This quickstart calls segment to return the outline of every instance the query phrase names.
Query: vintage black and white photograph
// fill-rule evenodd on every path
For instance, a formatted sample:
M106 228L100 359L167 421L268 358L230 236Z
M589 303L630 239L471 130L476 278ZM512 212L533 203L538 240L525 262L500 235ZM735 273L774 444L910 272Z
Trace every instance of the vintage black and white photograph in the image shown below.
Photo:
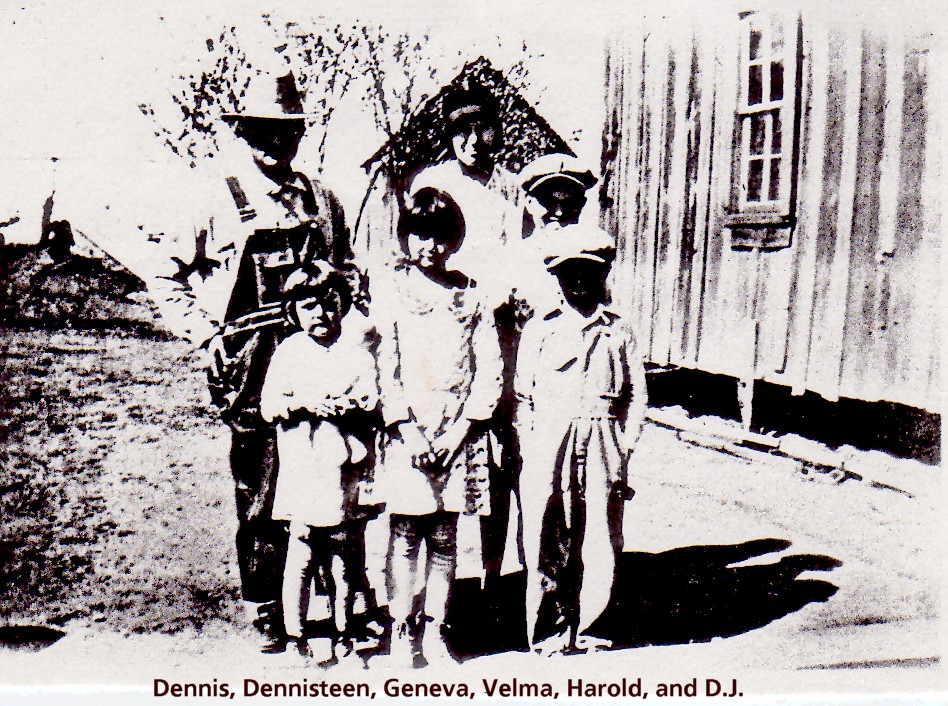
M53 1L0 8L4 60L0 142L0 702L305 699L500 699L521 703L663 700L831 703L880 695L935 704L944 694L941 330L946 310L942 292L946 55L939 3L917 0L895 5L739 2L483 4L107 4Z

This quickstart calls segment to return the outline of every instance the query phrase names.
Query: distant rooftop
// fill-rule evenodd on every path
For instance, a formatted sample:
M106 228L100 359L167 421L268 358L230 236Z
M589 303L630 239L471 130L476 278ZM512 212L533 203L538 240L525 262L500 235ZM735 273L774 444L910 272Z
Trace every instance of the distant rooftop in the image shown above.
M519 172L523 166L542 154L557 152L573 154L567 144L519 93L501 72L494 68L484 56L466 65L456 77L423 105L414 115L361 166L368 172L380 167L388 176L399 178L412 174L423 166L442 161L450 154L450 146L444 134L442 114L444 97L456 90L464 90L476 84L486 87L496 96L500 106L503 131L503 144L498 154L498 162L510 171Z

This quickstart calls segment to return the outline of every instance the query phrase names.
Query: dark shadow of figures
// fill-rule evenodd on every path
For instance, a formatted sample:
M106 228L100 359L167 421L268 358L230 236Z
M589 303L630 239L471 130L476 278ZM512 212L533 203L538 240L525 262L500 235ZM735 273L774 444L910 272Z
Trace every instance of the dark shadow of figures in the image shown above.
M826 556L806 554L787 555L774 562L744 566L733 565L787 549L791 542L779 539L758 539L734 545L685 546L659 553L624 552L618 560L617 574L609 605L588 631L590 635L611 641L614 649L707 642L713 638L735 636L764 626L815 602L824 602L836 593L839 587L825 580L798 578L806 571L829 571L842 565L839 560ZM453 590L448 622L452 623L451 644L456 653L463 658L514 650L525 650L523 593L526 587L523 572L502 577L503 587L498 587L508 598L494 630L488 633L481 629L485 601L476 580L457 581ZM540 639L556 632L556 607L549 593L542 604L538 632Z

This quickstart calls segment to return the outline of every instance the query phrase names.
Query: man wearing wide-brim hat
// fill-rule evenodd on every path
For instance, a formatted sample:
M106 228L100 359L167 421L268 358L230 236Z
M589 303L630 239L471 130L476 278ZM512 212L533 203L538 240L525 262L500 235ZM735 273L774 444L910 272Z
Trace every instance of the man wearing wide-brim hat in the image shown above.
M245 167L224 179L221 199L209 206L205 225L195 228L194 251L169 259L168 272L151 284L166 322L174 332L207 349L212 400L232 431L230 463L235 482L238 518L237 551L243 597L256 626L279 639L279 604L282 566L286 549L286 530L270 518L276 471L275 430L260 417L259 402L264 376L275 347L284 334L280 292L290 271L320 261L345 272L354 273L349 235L340 203L326 188L292 168L308 119L293 73L277 75L262 72L254 76L237 101L237 108L221 115L251 152ZM264 648L279 647L278 639Z

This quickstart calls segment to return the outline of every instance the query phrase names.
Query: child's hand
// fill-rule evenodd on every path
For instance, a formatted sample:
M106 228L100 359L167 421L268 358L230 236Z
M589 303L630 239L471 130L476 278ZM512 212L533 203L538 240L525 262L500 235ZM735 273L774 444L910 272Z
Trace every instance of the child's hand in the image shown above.
M333 410L328 404L301 404L297 402L296 404L290 403L287 409L287 416L294 414L302 414L319 418L327 418L333 416Z
M636 491L624 481L614 481L611 489L613 494L625 501L631 500L635 496Z
M212 379L221 379L225 376L226 370L233 362L226 352L223 334L219 333L213 336L206 344L206 348L204 348L201 357L202 364L209 370L209 374Z
M431 444L431 454L430 463L439 463L447 466L452 462L470 429L470 422L462 419L453 423L441 434L434 439Z
M278 396L263 396L260 407L261 415L265 421L271 422L288 419L293 408L292 401L292 392L288 392Z
M294 400L292 393L289 393L287 403L288 411L292 413L297 412L322 418L328 418L340 415L348 408L344 403L338 400L328 399L323 399L319 401L309 400L298 398Z
M407 421L399 424L392 429L390 433L395 438L399 438L407 451L411 454L413 464L418 465L426 461L431 452L431 446L416 424Z

